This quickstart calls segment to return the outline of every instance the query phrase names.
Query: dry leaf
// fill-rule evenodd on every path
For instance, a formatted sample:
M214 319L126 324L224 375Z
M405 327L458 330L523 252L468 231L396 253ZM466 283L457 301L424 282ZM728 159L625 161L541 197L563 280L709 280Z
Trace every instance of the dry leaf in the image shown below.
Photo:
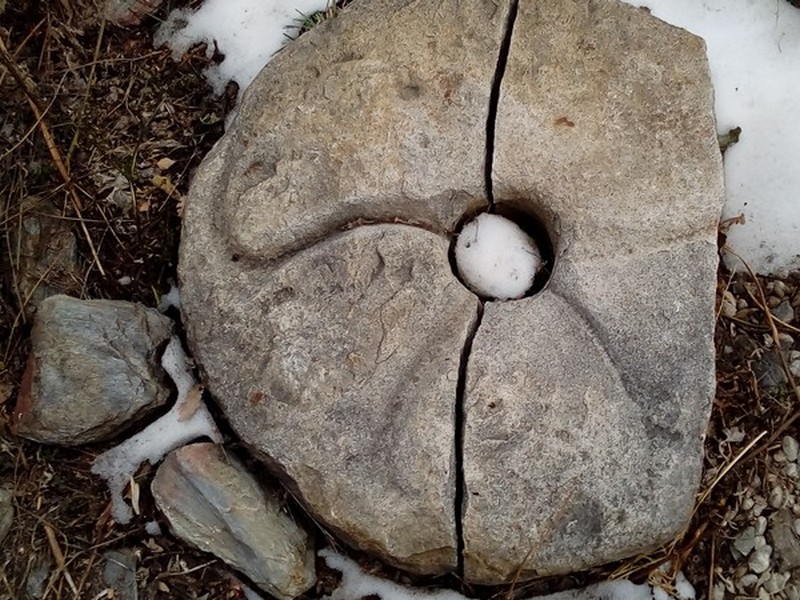
M178 421L183 422L191 418L195 414L202 404L202 393L203 389L201 385L197 384L189 391L183 401L179 406L178 411Z
M175 164L175 161L169 158L165 157L160 159L157 163L158 168L163 171L168 169Z
M151 183L171 197L178 199L180 199L181 195L168 177L156 174L151 178Z
M138 516L141 514L139 501L140 499L140 486L136 482L132 476L129 479L130 491L130 495L131 503L134 514Z

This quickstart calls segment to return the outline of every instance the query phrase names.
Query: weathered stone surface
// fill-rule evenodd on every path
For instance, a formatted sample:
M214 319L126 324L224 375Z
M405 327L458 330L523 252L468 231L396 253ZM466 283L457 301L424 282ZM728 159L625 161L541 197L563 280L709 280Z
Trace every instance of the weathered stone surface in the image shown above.
M19 209L21 216L19 227L10 228L13 248L19 251L15 258L18 268L16 282L19 300L23 305L24 312L30 319L44 298L58 294L69 294L79 292L82 282L78 261L76 240L73 233L70 221L63 219L61 213L51 202L32 196L22 202Z
M170 390L161 382L162 370L158 364L157 347L171 337L173 322L156 311L137 304L119 301L85 300L57 295L43 301L38 310L31 336L32 347L12 418L14 428L19 435L44 443L74 445L107 439L118 433L120 429L166 402Z
M376 225L356 228L290 258L271 271L269 278L256 276L239 291L217 287L206 290L207 304L220 312L195 323L194 336L211 388L218 391L228 416L239 434L286 476L309 508L354 544L409 568L435 572L454 567L456 561L454 442L455 398L461 349L477 314L478 300L452 276L447 262L447 240L426 231L402 225ZM232 295L241 293L247 305ZM254 356L254 361L243 361L241 356Z
M210 552L244 573L254 583L280 600L291 600L306 591L315 583L314 554L308 536L283 509L282 503L274 491L262 489L256 481L234 457L225 454L219 446L211 443L200 443L183 447L170 453L159 468L152 484L152 492L157 505L167 518L177 536L205 551Z
M449 236L460 219L481 206L489 97L509 3L481 0L461 2L378 0L355 4L299 40L273 61L250 87L234 125L200 168L187 201L180 265L183 309L192 348L233 427L319 520L353 544L414 572L439 573L456 567L456 511L463 524L466 580L492 584L583 568L649 549L670 538L688 519L700 473L702 442L714 387L713 332L717 224L722 202L722 171L712 111L712 91L701 40L651 18L646 12L608 0L520 3L498 108L492 181L499 206L537 214L550 230L557 254L548 286L535 297L505 304L488 303L466 365L463 448L455 448L459 361L479 317L478 300L457 283L447 258ZM457 452L462 452L466 498L455 508Z
M556 240L556 263L547 290L530 300L487 307L467 368L464 462L466 491L464 511L465 575L468 580L489 583L580 569L652 548L673 536L689 519L701 470L702 443L714 388L713 316L716 266L716 228L723 198L722 173L714 128L712 90L701 39L662 23L640 10L609 1L562 0L545 3L520 2L499 104L493 173L495 200L543 215Z
M484 204L483 175L488 97L506 16L507 2L469 0L445 7L437 0L377 0L353 4L282 51L249 87L235 123L198 172L187 201L180 264L183 312L192 350L234 428L284 479L318 519L358 546L404 568L423 573L442 573L456 566L454 413L460 354L478 310L478 301L453 277L448 260L449 236L463 214Z

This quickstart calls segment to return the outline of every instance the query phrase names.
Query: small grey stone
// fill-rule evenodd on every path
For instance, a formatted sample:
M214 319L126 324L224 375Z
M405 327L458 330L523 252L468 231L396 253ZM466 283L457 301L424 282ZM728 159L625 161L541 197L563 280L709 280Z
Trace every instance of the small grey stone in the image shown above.
M769 505L773 508L778 509L783 507L785 500L786 493L782 486L778 484L770 490L769 501Z
M800 591L795 584L791 583L785 586L784 590L787 600L800 600Z
M795 518L790 509L777 510L771 517L770 533L773 546L775 550L776 558L784 569L791 570L800 567L800 544L794 529Z
M748 566L753 573L760 574L766 572L770 565L770 557L773 549L767 545L755 550L750 557L748 561Z
M794 319L794 310L792 306L790 301L787 299L778 304L775 308L771 309L772 314L778 319L786 323L791 323Z
M113 591L113 599L118 600L137 600L138 594L136 575L137 567L137 556L132 550L126 549L121 551L113 550L106 552L103 556L105 563L102 576L104 585Z
M172 335L173 322L155 310L133 303L105 300L83 300L57 295L45 299L39 307L31 336L31 349L11 422L19 435L43 443L74 445L105 440L119 433L120 429L164 404L169 397L169 389L162 381L162 370L158 362L157 348Z
M775 594L782 591L788 579L788 575L784 575L780 573L771 573L770 577L763 582L764 589L771 594Z
M8 534L14 521L14 494L12 490L3 486L0 490L0 544L3 540Z
M761 515L763 511L767 508L768 504L767 500L763 496L757 495L753 498L754 503L751 509L751 513L755 518ZM752 485L758 485L753 483Z
M158 508L163 512L177 536L203 550L211 553L245 574L254 583L280 600L291 600L309 589L315 582L313 548L307 535L283 509L282 504L274 491L264 490L234 457L226 455L219 446L209 443L187 445L170 453L158 470L152 484L152 492Z
M755 546L755 531L753 527L748 527L740 533L735 539L732 546L743 556L748 556Z
M782 363L776 356L774 351L768 351L763 353L762 357L753 363L753 370L760 385L764 388L770 388L779 386L787 383L787 378Z
M793 522L793 530L795 534L799 537L800 537L800 519L795 519Z
M800 472L798 469L798 464L795 462L788 462L784 468L784 472L786 476L792 479L796 479L800 476Z
M772 455L772 459L775 463L782 464L787 463L787 458L785 454L782 450L776 450Z
M790 371L794 377L796 377L800 378L800 359L794 359L790 364Z
M755 534L758 536L764 536L767 528L768 522L766 517L762 515L756 519L755 530Z
M744 591L755 586L759 579L758 575L752 573L748 573L739 578L738 582L740 591Z
M798 457L798 453L800 449L800 446L795 438L791 436L785 436L782 441L782 445L781 445L783 452L788 460L792 462L797 461Z
M768 545L767 544L765 536L760 534L756 534L754 537L754 547L756 550L764 547Z

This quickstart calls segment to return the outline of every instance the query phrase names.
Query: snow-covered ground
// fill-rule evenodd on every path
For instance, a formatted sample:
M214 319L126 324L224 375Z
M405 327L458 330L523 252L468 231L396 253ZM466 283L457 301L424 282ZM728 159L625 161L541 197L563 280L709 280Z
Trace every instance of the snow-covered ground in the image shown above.
M724 218L744 214L747 224L733 228L728 241L759 272L766 273L800 267L800 96L800 9L791 6L787 0L623 0L635 6L647 6L655 16L705 38L715 86L718 129L720 134L741 126L741 140L725 153L727 196ZM194 43L208 42L210 51L216 46L225 57L221 64L209 70L208 77L218 93L229 80L236 80L243 90L278 49L291 39L303 17L326 8L328 0L207 0L197 11L175 10L157 36L156 43L171 45L177 57Z

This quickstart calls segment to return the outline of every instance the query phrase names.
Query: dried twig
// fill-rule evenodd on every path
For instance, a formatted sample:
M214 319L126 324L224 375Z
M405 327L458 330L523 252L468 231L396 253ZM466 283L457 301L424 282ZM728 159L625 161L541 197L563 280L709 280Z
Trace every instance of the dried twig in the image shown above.
M61 156L51 132L44 119L45 110L42 105L25 75L10 55L1 37L0 39L0 62L6 67L25 94L38 125L52 159L67 188L73 209L78 219L94 261L101 275L105 276L105 272L90 234L82 216L82 204L74 186L67 167Z

